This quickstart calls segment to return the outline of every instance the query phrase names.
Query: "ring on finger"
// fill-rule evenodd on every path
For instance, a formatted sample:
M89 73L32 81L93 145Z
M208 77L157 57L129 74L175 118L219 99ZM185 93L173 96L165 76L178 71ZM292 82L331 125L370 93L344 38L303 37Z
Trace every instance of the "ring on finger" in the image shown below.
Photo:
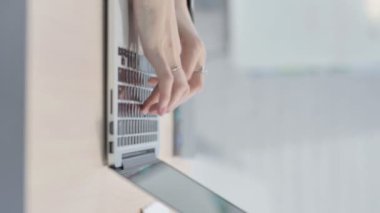
M207 73L207 71L204 66L200 66L198 69L194 70L194 72L201 73Z
M171 66L171 71L174 72L178 72L181 68L182 67L178 65L175 65Z

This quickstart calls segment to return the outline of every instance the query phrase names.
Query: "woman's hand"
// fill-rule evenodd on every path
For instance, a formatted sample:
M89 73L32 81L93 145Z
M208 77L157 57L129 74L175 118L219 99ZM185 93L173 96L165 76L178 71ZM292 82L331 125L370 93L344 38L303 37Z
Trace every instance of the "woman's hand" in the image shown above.
M203 45L198 36L189 14L186 4L186 0L134 0L134 7L137 27L145 55L157 72L157 78L150 79L150 84L157 84L152 93L146 100L141 108L142 113L163 114L171 111L194 95L203 86L203 76L201 72L196 72L204 67L205 59L205 53Z
M175 0L176 15L182 50L181 57L181 62L187 78L190 89L189 93L180 101L179 101L177 106L185 102L202 89L204 84L204 75L203 71L205 67L206 51L202 41L201 40L192 21L187 5L187 0Z

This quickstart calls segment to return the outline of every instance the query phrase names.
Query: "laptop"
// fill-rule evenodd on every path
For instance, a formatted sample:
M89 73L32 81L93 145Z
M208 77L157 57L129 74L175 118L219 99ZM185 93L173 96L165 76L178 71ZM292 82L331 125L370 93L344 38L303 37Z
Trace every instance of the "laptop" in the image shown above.
M239 213L244 211L176 169L157 158L160 145L159 136L159 118L155 115L143 115L138 108L150 94L154 88L147 83L150 77L155 75L155 71L144 55L139 44L137 33L134 26L132 5L134 0L106 0L106 14L107 22L106 43L107 48L106 61L107 84L106 88L107 112L107 129L106 151L108 165L112 170L120 175L163 203L180 212L203 213Z

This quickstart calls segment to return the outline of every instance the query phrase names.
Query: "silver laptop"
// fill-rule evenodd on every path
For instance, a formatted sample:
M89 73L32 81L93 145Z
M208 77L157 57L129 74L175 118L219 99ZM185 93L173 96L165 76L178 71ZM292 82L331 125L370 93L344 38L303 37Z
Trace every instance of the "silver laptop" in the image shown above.
M157 116L140 114L139 107L149 95L153 88L147 84L147 80L156 73L142 53L138 40L138 36L135 30L133 19L132 0L107 0L107 31L106 35L107 39L107 137L106 143L108 164L110 168L148 193L172 208L180 212L203 213L232 213L244 211L164 162L158 159L159 141L159 121Z

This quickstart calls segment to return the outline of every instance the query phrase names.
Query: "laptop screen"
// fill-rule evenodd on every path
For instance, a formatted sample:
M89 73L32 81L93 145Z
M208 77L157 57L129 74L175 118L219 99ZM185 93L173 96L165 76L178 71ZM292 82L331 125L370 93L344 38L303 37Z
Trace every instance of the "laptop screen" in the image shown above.
M140 166L140 167L128 172L127 170L123 171L119 169L119 173L151 195L155 197L164 203L182 212L188 212L227 213L240 213L244 211L229 202L225 199L210 190L196 181L162 161L158 160L156 162L149 164Z

